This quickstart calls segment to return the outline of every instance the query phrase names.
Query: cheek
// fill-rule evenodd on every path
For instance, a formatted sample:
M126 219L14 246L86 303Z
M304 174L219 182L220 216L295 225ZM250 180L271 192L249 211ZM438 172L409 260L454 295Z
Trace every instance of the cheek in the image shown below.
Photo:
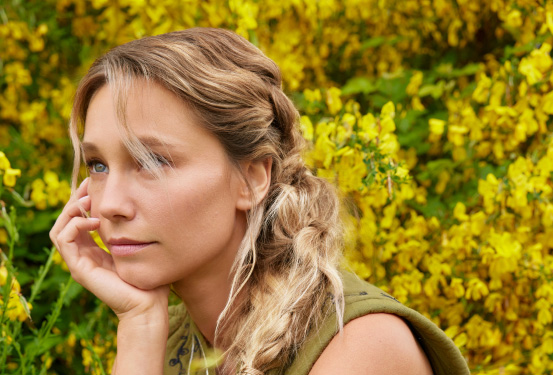
M172 189L171 193L164 202L159 202L159 207L166 207L163 211L167 212L172 219L181 223L185 221L197 227L210 226L216 225L220 219L232 217L235 215L235 208L234 195L229 185L228 180L222 177L211 177L197 180L202 182L192 185L185 185Z
M87 192L87 193L91 200L91 216L94 217L99 217L98 212L99 203L100 203L102 196L102 190L99 183L91 180L88 187Z

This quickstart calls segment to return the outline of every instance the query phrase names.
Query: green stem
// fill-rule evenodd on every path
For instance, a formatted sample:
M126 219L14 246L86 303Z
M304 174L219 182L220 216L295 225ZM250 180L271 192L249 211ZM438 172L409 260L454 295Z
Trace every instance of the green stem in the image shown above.
M38 340L41 341L47 338L50 334L50 332L54 325L61 311L65 297L69 289L73 282L73 278L69 277L67 283L64 285L59 297L52 313L48 319L45 325L42 326L39 333Z
M44 280L46 275L50 269L56 249L53 245L50 251L49 256L45 264L40 268L38 280L35 282L31 289L31 295L28 302L31 303L33 302L40 290L41 285ZM44 250L48 251L47 249Z
M41 327L39 331L38 336L36 339L36 345L31 346L25 353L24 357L22 357L22 364L25 362L34 363L34 358L38 355L44 341L48 339L51 334L51 331L58 318L62 308L67 293L73 282L73 278L69 277L65 285L63 285L58 298L55 304L54 308L52 312L47 319L47 320Z

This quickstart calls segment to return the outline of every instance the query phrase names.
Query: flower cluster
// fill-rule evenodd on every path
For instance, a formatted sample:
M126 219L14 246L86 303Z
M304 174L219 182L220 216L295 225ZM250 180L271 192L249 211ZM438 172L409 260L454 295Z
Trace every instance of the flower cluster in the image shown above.
M32 306L25 298L21 293L21 288L17 279L13 278L11 281L10 292L8 298L6 310L6 315L9 320L14 321L18 320L22 322L31 318L30 313ZM0 287L3 287L8 282L7 278L8 274L6 267L2 265L0 268ZM4 309L4 303L6 303L0 295L0 309Z
M235 0L186 1L158 0L148 2L128 0L64 0L20 8L7 4L0 13L0 58L0 172L3 187L14 196L8 201L0 188L0 199L16 204L22 232L18 252L22 264L40 264L38 251L47 241L47 232L59 209L68 198L71 155L66 129L76 82L96 57L111 47L137 38L195 26L222 27L237 31L259 47L281 67L285 88L300 106L302 131L310 146L304 157L317 175L335 182L345 202L346 263L364 278L376 284L443 327L465 355L474 374L553 374L553 253L553 121L553 3L522 0L407 0L395 3L376 0L275 1ZM100 371L100 361L108 370L114 347L96 337L90 325L81 332L65 323L94 308L89 295L81 294L72 312L64 311L64 320L52 331L63 337L43 358L48 374L63 365L76 373ZM113 333L113 325L104 315L95 318L106 337ZM17 308L10 309L18 323L23 315L10 291L3 299ZM66 275L62 258L54 254L56 277ZM0 228L0 247L12 240L6 228ZM8 372L19 366L14 356L8 356ZM34 308L33 315L43 313L43 309Z
M71 192L70 186L67 180L61 180L60 182L58 175L52 171L45 171L43 178L38 178L33 181L31 185L32 190L30 196L31 199L35 204L38 210L45 210L48 206L55 207L61 204L65 204L69 199Z

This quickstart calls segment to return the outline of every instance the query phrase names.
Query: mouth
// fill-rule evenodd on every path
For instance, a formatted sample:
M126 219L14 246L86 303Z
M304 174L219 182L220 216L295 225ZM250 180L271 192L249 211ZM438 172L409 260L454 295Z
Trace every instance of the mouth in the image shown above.
M130 256L157 242L145 242L133 240L125 238L115 238L111 239L107 242L107 246L111 254L115 256Z

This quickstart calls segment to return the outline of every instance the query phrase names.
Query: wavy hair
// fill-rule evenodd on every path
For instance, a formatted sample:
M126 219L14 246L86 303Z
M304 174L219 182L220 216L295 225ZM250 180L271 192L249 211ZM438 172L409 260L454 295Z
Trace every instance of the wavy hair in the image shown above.
M239 161L272 159L271 184L267 196L247 213L248 227L234 263L232 287L228 302L217 323L215 344L227 350L225 365L246 374L262 374L273 368L286 367L311 330L327 315L335 310L341 330L344 304L342 282L337 269L341 258L342 230L339 218L339 203L334 187L324 180L313 175L301 159L304 142L298 127L299 115L293 104L283 91L280 71L275 63L249 42L231 31L207 28L194 28L136 40L114 48L96 61L82 80L76 94L70 125L70 133L75 152L73 183L75 187L80 165L80 140L88 107L95 92L106 83L114 89L119 125L125 145L133 156L147 167L155 162L129 129L125 120L127 93L137 79L153 81L175 94L197 115L203 126L218 138L231 161L239 168Z

